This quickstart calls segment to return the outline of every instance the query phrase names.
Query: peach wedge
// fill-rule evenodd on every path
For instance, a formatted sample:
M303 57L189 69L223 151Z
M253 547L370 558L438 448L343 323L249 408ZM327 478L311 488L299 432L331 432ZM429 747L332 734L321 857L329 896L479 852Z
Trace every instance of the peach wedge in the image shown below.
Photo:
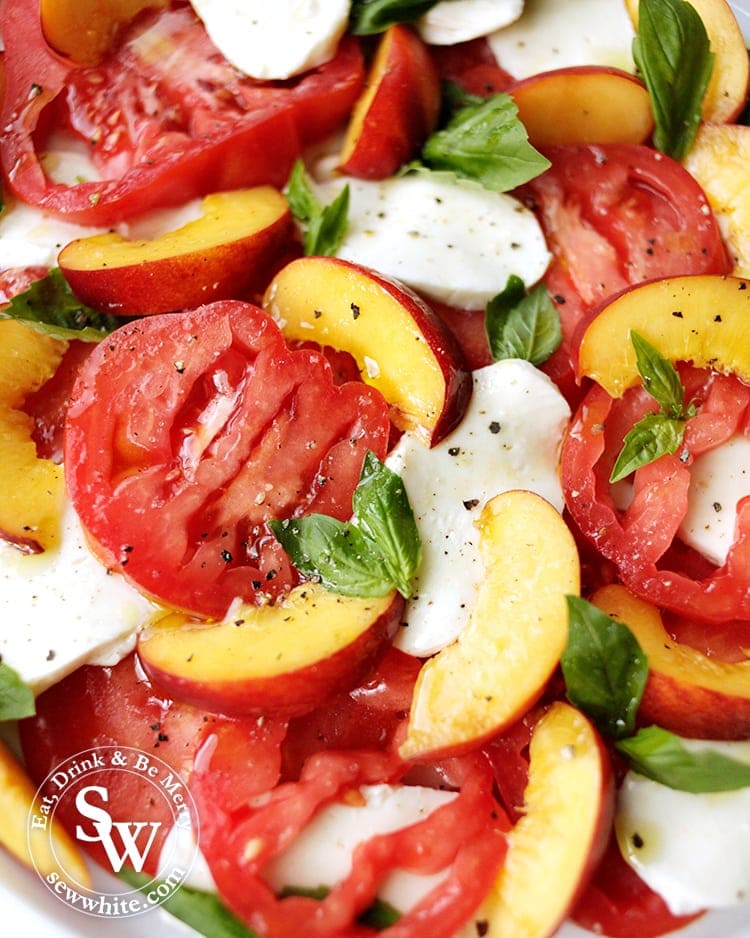
M65 246L58 256L59 267L78 298L97 310L129 316L146 315L190 308L219 299L244 298L254 290L263 290L269 278L269 269L284 256L292 243L293 221L286 199L274 187L262 187L211 194L202 200L202 216L151 240L130 240L112 232L76 240Z
M750 281L735 277L715 275L689 275L655 281L626 290L605 306L586 329L579 348L579 374L596 380L612 397L617 397L640 380L630 333L635 331L652 344L669 360L692 362L699 367L710 367L725 373L734 372L745 382L750 382Z
M579 560L574 540L566 524L550 503L530 491L513 490L490 499L479 517L479 549L486 577L479 590L468 622L456 640L425 662L418 676L405 740L400 747L401 757L418 760L456 753L508 727L538 699L558 663L568 637L568 616L565 596L579 591Z
M599 590L592 596L592 602L609 615L625 623L635 636L648 658L649 674L639 710L639 720L644 723L654 723L682 736L696 738L737 739L750 737L750 661L726 662L707 656L688 645L676 642L664 627L659 610L647 602L634 596L620 585L610 585Z
M355 685L380 654L397 629L404 603L395 591L381 598L363 599L341 596L309 582L294 589L284 600L273 605L232 607L226 619L214 624L197 622L180 613L168 614L139 636L138 654L146 674L158 687L191 704L231 715L275 711L293 715L313 709L334 693Z
M294 260L279 272L266 291L263 306L277 322L288 340L309 341L352 353L364 381L380 390L390 407L393 423L402 430L415 430L427 443L435 443L456 426L463 415L471 393L471 381L463 355L452 335L428 305L407 287L372 270L338 258L314 256Z

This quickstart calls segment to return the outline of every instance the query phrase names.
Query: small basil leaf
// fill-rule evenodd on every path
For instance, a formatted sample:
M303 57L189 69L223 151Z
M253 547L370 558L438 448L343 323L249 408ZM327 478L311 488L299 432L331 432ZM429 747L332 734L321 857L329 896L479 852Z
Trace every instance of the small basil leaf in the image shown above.
M98 342L127 322L127 318L101 314L82 303L76 298L59 268L52 268L46 277L36 281L25 291L12 298L9 304L0 311L0 318L23 321L41 333L64 340L75 339L87 342Z
M621 480L637 469L654 461L664 455L674 453L683 444L685 425L684 420L674 419L661 414L649 414L636 423L624 438L623 447L616 460L610 476L611 483Z
M522 279L511 274L503 291L490 300L486 307L485 325L493 361L511 358L518 358L526 360L537 366L546 361L560 345L562 336L559 316L544 285L540 283L527 294Z
M627 758L633 770L655 781L672 788L693 793L703 793L729 791L750 786L750 764L741 762L709 748L695 749L686 747L680 737L658 726L652 726L640 730L636 735L616 743L617 750Z
M160 906L172 915L192 928L199 934L213 938L258 938L257 934L249 929L224 906L216 894L179 886ZM123 866L118 875L129 885L146 893L150 893L160 885L159 881Z
M293 215L304 228L303 237L303 246L305 255L328 256L334 255L345 235L348 223L349 195L349 188L347 184L329 205L323 207L315 195L308 175L300 158L294 164L286 189L286 196Z
M624 624L609 616L590 603L576 596L568 596L569 634L567 646L561 658L561 663L568 699L592 718L603 734L616 739L632 733L648 673L647 658L633 634Z
M36 714L34 694L31 689L14 669L4 662L0 662L0 721L21 719Z
M415 522L413 512L401 477L382 463L372 452L368 452L364 462L360 480L353 497L354 516L359 529L376 544L383 557L392 581L400 593L408 598L412 592L410 581L416 572L421 561L422 551L421 539Z
M445 127L431 135L427 140L421 154L425 163L433 169L450 171L478 182L486 188L500 192L508 191L534 178L550 166L550 162L529 143L527 132L517 115L518 110L511 97L503 92L491 96L479 103L467 105L456 112Z
M678 372L670 360L665 357L650 343L635 331L631 331L630 338L636 354L637 366L645 389L659 404L666 415L675 419L681 419L685 416L684 391Z
M677 160L682 159L691 148L701 117L701 106L713 69L714 58L704 24L697 10L686 0L640 0L637 35L633 41L633 57L649 93L655 121L653 140L658 149Z
M367 597L384 596L393 588L393 583L386 570L382 553L355 526L321 514L312 514L295 519L269 522L269 526L296 567L306 576L322 583L327 589L345 596Z
M382 32L391 25L407 22L413 22L429 11L439 0L353 0L350 16L350 32L356 35L367 35Z

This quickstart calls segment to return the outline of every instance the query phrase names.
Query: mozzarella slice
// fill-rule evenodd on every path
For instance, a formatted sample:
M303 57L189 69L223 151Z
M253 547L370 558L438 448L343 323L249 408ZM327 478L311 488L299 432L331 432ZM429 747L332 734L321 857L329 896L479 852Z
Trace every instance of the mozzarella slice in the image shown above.
M37 209L20 202L12 202L0 217L0 269L32 266L53 267L56 263L58 253L62 247L73 239L99 233L102 229L81 226L66 222L41 212Z
M0 654L3 661L18 671L21 677L39 693L84 663L113 665L133 649L137 632L158 608L129 585L121 576L109 572L89 551L75 511L68 506L63 519L60 549L36 555L23 555L14 547L0 542L0 621L4 626L0 632Z
M286 886L313 890L319 886L330 887L348 875L351 869L353 851L358 844L378 834L385 834L414 824L456 797L456 793L419 786L395 786L381 784L360 787L361 803L334 803L322 809L288 848L265 868L264 876L277 892ZM397 869L388 874L378 890L379 897L401 911L406 912L442 880L444 873L425 875Z
M563 499L557 468L560 442L571 410L552 382L529 362L507 359L474 372L473 396L466 416L455 431L430 450L409 434L403 436L386 461L390 468L402 475L423 541L423 561L415 581L415 594L407 605L396 644L403 651L420 657L430 655L455 639L466 623L484 572L477 546L478 532L475 523L485 503L496 494L515 488L534 490L562 511Z
M677 791L629 771L620 792L615 824L619 846L624 857L646 883L663 897L673 914L687 914L703 909L736 905L750 900L750 787L722 793L699 794ZM687 740L683 743L690 749L707 748L750 764L750 741L724 743Z
M336 255L401 280L419 292L456 307L479 309L504 288L510 274L516 274L530 287L545 273L550 257L542 231L534 215L512 196L489 191L473 183L460 181L446 173L417 173L376 182L348 179L350 190L349 226ZM330 202L342 185L320 186L323 201Z
M679 530L680 538L718 566L725 562L728 550L733 542L738 500L750 495L750 441L744 435L738 434L720 446L703 454L696 459L691 467L691 481L688 499L688 510Z
M523 0L441 0L417 21L417 28L424 42L436 45L448 45L466 41L486 35L517 20L523 11L524 4Z
M285 79L322 64L332 57L348 23L350 5L348 0L234 0L191 0L192 7L203 22L209 36L227 60L250 77L258 79Z
M634 31L623 0L527 0L523 15L513 24L492 34L487 40L499 64L518 80L541 72L569 66L594 64L618 67L628 71L634 71L631 48Z

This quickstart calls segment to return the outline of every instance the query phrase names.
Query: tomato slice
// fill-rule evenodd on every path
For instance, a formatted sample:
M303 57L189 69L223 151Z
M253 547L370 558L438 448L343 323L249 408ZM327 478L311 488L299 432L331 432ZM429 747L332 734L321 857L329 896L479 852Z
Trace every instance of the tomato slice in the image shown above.
M582 394L575 381L577 346L581 333L603 301L630 285L651 279L681 274L728 273L732 268L716 221L700 186L680 164L647 146L615 144L548 148L545 152L553 166L525 186L520 194L538 215L554 259L544 279L561 317L563 344L544 367L570 400L577 402Z
M75 508L102 559L148 593L178 607L209 617L221 617L237 595L248 602L265 602L299 582L298 576L265 522L316 511L346 521L367 450L384 457L390 428L386 404L380 393L358 381L336 386L330 366L320 351L288 349L276 324L260 308L237 301L214 303L189 312L150 317L120 328L92 352L81 368L68 409L65 436L66 479Z
M223 59L188 5L140 17L116 51L97 68L77 68L61 59L46 45L40 22L39 4L31 0L20 0L0 11L0 28L5 44L6 95L2 112L3 133L0 156L9 187L20 199L84 224L109 225L153 208L178 204L208 192L266 183L280 187L285 183L301 145L327 135L345 120L364 82L364 62L357 39L346 37L332 61L287 83L262 83L244 77ZM81 139L103 175L103 181L66 185L52 182L45 174L40 158L46 140L54 130L70 130Z
M597 384L590 389L578 409L563 445L561 461L562 482L567 506L575 525L604 558L613 562L622 581L632 592L663 608L705 623L750 619L750 499L743 499L738 506L735 540L722 567L698 564L677 547L677 532L687 509L690 460L718 445L743 428L750 400L750 389L733 376L682 367L683 383L698 406L698 414L687 422L685 434L686 463L677 454L665 455L634 472L632 498L626 508L618 507L608 480L625 435L635 422L658 407L642 388L633 388L615 401ZM678 565L684 554L688 563Z

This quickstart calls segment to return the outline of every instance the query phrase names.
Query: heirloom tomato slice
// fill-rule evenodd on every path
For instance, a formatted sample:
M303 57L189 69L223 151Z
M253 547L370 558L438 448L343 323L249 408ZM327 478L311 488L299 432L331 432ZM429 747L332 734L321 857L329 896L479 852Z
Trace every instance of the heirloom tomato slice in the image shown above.
M731 265L715 219L701 187L680 164L661 153L642 145L611 144L547 148L545 154L553 164L545 173L528 183L520 194L537 213L554 258L544 280L560 314L564 342L543 368L572 402L580 399L581 393L575 382L577 348L582 332L601 303L628 286L647 280L681 274L729 273Z
M390 427L386 404L379 392L357 381L335 386L331 367L321 352L307 349L289 350L276 324L259 308L237 301L222 301L187 312L149 317L121 327L95 348L82 365L67 412L64 459L70 496L97 554L142 590L178 608L211 617L222 617L235 596L252 603L268 601L299 582L299 577L265 522L316 511L346 521L367 450L384 459Z

